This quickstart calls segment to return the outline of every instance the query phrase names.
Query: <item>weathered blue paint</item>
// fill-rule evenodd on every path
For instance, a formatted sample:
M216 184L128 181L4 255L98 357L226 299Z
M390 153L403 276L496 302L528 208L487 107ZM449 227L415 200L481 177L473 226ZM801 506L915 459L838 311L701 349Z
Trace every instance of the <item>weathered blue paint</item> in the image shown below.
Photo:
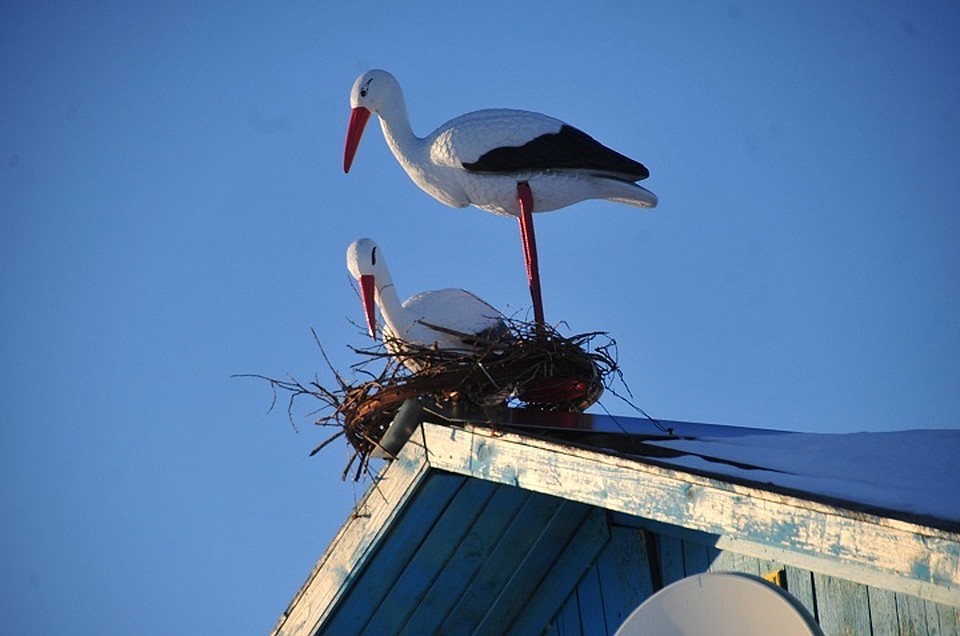
M904 595L898 595L897 600L897 608L899 625L902 633L921 636L925 636L929 633L926 607L924 601L915 597Z
M928 563L924 562L915 562L910 573L918 580L931 580L933 577Z
M813 591L813 579L810 571L792 566L785 566L787 584L786 589L812 616L817 617L817 612L816 603Z
M786 589L802 607L818 619L826 634L870 634L874 636L889 634L959 634L960 626L957 616L958 608L923 600L912 596L872 587L786 565ZM652 587L644 590L610 583L618 578L617 570L635 575L640 569L647 578L656 578L648 563L641 559L624 559L625 533L642 536L641 523L636 527L614 526L611 531L611 539L597 557L597 562L606 565L594 576L591 572L583 577L557 614L558 626L560 615L569 616L575 606L580 616L598 609L592 605L586 605L585 600L600 598L608 605L611 587L623 591L634 590L629 601L619 600L618 604L633 609L654 593ZM697 534L683 530L671 535L669 526L660 525L655 537L661 557L660 576L667 585L675 578L696 574L704 562L702 555L709 555L709 570L742 572L757 575L781 568L781 564L727 551L718 551L707 543L696 543ZM612 634L627 616L628 611L618 620L605 619L605 633ZM712 541L711 535L703 534L699 537L706 542Z
M941 632L945 636L960 636L960 608L947 606L942 604L933 604L937 606L937 611Z
M482 440L478 440L471 456L471 470L476 474L485 478L488 478L495 464L496 456L496 451L495 446ZM508 476L503 482L508 483L511 481Z
M915 562L937 563L916 593L938 599L960 598L960 541L949 531L944 537L910 530L904 524L889 524L875 516L807 502L790 495L769 492L704 475L692 475L672 467L656 467L640 460L625 464L595 451L575 449L509 434L492 436L477 430L449 433L425 424L431 445L445 449L437 454L437 467L504 483L518 483L521 487L564 497L632 515L696 529L731 541L795 555L805 563L820 561L834 574L850 566L860 582L872 584L894 584L901 590L911 589ZM481 444L497 447L496 461L483 467L482 475L470 472L471 458L461 450Z
M818 617L821 628L828 634L870 634L870 610L866 586L828 576L814 573L814 583L818 601Z
M868 587L867 592L870 615L871 629L871 636L895 636L899 634L899 625L896 602L896 594L886 590Z
M796 522L789 520L775 520L764 530L770 538L771 542L781 545L793 545L797 543L797 539L800 529Z
M645 533L635 529L612 524L610 542L597 557L597 567L606 625L610 629L614 629L622 623L636 607L639 599L645 599L654 593L651 567L648 556L648 547Z
M818 504L812 505L698 475L685 475L673 469L636 467L624 459L531 443L438 427L422 433L430 448L408 444L380 481L383 489L398 486L380 501L376 492L368 496L349 525L369 534L344 541L344 553L325 556L294 605L296 616L278 626L277 633L511 633L588 634L613 633L632 610L660 587L702 571L734 571L760 575L783 567L788 591L821 622L827 634L960 634L959 606L918 598L940 584L954 591L960 541L948 532L916 528ZM924 551L904 570L881 549L902 540L916 550L919 535ZM310 590L316 583L331 606L314 606ZM892 563L898 568L895 579L874 574ZM859 583L844 577L848 560ZM386 526L374 526L369 519L385 520ZM888 590L881 584L893 580L898 585Z

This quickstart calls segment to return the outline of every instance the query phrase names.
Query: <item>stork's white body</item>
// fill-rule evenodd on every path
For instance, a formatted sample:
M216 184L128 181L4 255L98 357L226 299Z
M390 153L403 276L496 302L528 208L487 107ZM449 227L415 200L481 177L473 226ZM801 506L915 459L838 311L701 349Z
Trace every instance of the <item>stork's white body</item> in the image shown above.
M479 110L452 119L421 139L412 131L403 94L394 77L385 71L371 70L359 77L351 94L351 107L378 114L385 139L398 162L417 185L440 202L453 207L472 205L497 214L518 215L517 182L524 181L529 184L534 200L534 211L541 212L559 209L587 199L605 199L647 208L657 205L657 196L633 182L646 177L646 169L618 169L632 161L609 149L558 119L534 112L506 109ZM365 120L348 130L345 170L349 169ZM499 153L501 161L479 165L492 152ZM576 135L562 134L572 130Z
M469 291L457 288L448 288L417 293L403 302L398 309L394 303L397 298L391 286L379 291L380 299L378 303L385 325L384 332L385 338L394 338L404 342L450 350L470 350L474 346L464 341L464 335L469 340L471 336L482 336L503 326L500 314L496 309Z

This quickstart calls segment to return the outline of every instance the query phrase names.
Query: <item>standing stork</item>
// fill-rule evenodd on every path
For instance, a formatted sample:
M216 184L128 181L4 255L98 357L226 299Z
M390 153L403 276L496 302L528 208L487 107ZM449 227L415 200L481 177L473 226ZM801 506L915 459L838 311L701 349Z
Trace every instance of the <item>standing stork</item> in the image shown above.
M356 79L351 94L351 114L344 147L344 171L348 173L370 114L377 113L387 145L410 178L423 190L442 203L454 207L474 206L494 213L518 217L523 251L536 322L543 325L544 319L536 244L532 213L559 209L589 199L604 199L644 208L656 207L657 196L635 182L650 176L646 166L610 149L571 125L543 114L521 110L491 109L468 113L447 122L422 139L412 131L402 90L394 76L383 70L369 70Z

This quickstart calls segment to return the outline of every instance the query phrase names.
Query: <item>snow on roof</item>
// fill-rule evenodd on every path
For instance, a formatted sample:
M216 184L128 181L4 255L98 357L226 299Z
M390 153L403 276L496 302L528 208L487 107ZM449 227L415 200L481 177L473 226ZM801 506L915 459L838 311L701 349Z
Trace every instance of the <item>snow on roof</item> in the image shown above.
M450 423L481 422L493 416L497 428L559 439L598 450L615 449L628 455L644 455L661 464L782 489L815 499L843 500L853 509L885 511L901 518L915 518L925 524L935 519L953 529L960 528L960 429L920 429L891 432L810 433L588 413L539 412L527 409L504 409L491 416L453 410L445 412L440 419Z
M653 441L647 443L681 452L679 456L660 460L672 465L761 482L817 495L831 497L883 509L960 523L960 430L917 430L844 434L773 432L766 430L751 434L743 428L734 436L721 427L719 435L711 435L709 427L702 427L695 438ZM704 456L761 467L765 470L751 470L725 463L708 460Z

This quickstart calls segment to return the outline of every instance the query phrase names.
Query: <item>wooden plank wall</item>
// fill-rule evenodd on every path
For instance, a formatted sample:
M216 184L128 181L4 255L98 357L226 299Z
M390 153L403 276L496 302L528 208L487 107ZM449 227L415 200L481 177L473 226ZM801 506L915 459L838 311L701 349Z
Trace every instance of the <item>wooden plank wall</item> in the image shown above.
M603 549L610 545L608 515L600 508L482 480L471 479L438 471L430 476L360 572L353 573L352 585L316 632L326 635L387 634L418 636L422 634L517 634L539 633Z
M641 521L625 515L613 514L610 518L610 539L550 622L545 633L555 636L613 634L634 608L657 590L687 576L708 571L734 571L763 576L779 571L786 590L814 616L827 636L878 636L893 635L916 636L960 636L960 609L806 570L714 548L714 536L669 526Z

